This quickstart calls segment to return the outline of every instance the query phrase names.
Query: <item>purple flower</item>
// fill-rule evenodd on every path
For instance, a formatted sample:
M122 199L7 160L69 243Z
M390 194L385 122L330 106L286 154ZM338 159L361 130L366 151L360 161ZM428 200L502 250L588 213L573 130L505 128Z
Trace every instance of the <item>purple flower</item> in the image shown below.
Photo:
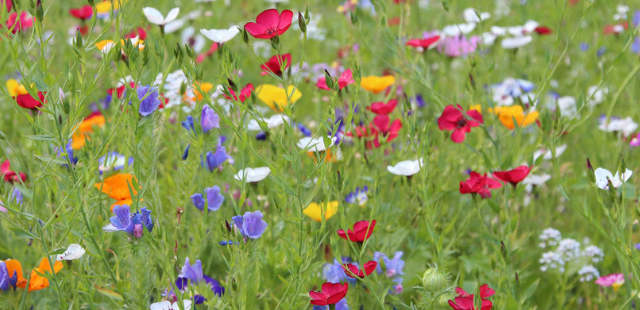
M475 51L480 40L479 36L473 36L468 39L465 36L461 35L456 37L446 37L440 40L438 44L438 51L450 57L459 57L469 55Z
M107 155L102 157L98 159L99 164L98 168L101 174L112 170L116 171L123 169L127 165L131 166L133 163L133 156L127 160L126 156L115 152L108 152Z
M263 214L259 211L252 212L247 212L242 216L235 216L232 218L237 228L239 229L243 236L253 239L257 239L263 234L267 227L267 223L263 219Z
M368 189L367 185L362 188L356 187L356 189L354 192L350 192L345 198L345 202L352 204L356 203L361 206L362 206L367 202L368 198L367 195Z
M0 290L8 290L10 286L11 281L8 272L8 270L4 261L0 260Z
M137 89L137 94L138 98L141 102L139 108L139 114L143 116L147 116L151 114L159 107L160 103L159 95L158 91L154 88L147 86L139 86Z
M188 144L184 151L183 155L182 156L182 160L186 160L187 159L189 154L190 144Z
M56 152L58 156L66 156L68 161L71 165L75 165L78 161L78 158L74 156L74 154L72 146L72 141L73 140L69 139L67 144L63 147L54 147L54 151ZM68 167L68 165L67 164L63 164L63 166Z
M585 42L581 42L583 43L580 43L580 47L581 51L585 52L586 51L589 49L589 44Z
M215 153L209 152L206 153L206 162L208 170L212 172L226 161L229 159L229 155L227 154L224 146L220 145L217 148Z
M176 281L176 285L181 291L185 289L189 283L195 285L202 281L205 281L216 295L221 296L224 294L225 289L218 281L208 276L203 273L202 264L200 260L196 260L195 264L191 265L188 257L187 257L184 264L180 274ZM197 304L203 302L207 299L199 295L195 295L200 297L193 301Z
M422 95L420 94L419 94L415 96L415 101L417 105L418 108L421 108L425 106L426 104L424 100Z
M191 265L188 257L187 257L183 266L181 272L179 276L181 278L185 278L190 281L194 284L198 283L204 279L204 274L202 268L202 264L200 260L196 260L195 264Z
M601 47L597 50L597 57L601 57L606 51L606 47L603 46Z
M208 205L207 207L209 211L217 211L220 207L224 201L224 197L221 193L219 186L213 186L213 187L205 189L205 193L207 197L207 201Z
M312 134L312 132L301 123L297 123L297 127L300 132L306 137L310 137Z
M133 214L130 213L130 207L127 205L116 205L113 210L115 216L110 218L111 225L118 230L125 231L131 235L141 238L143 225L150 233L152 230L154 225L150 215L151 211L143 207L138 211Z
M191 198L193 204L198 210L203 211L205 203L205 202L201 193L196 193L192 195Z
M334 262L331 264L328 263L324 265L323 270L323 276L327 282L334 283L340 283L346 281L347 277L341 264L334 258Z
M15 199L16 203L21 205L24 199L23 200L23 195L21 191L16 187L14 187L10 196L11 199Z
M633 16L632 19L632 23L634 27L636 27L640 25L640 10L636 10L638 11L635 11Z
M334 307L335 310L349 310L349 308L347 302L346 297L336 303ZM330 310L329 306L320 306L314 305L312 309L313 310Z
M0 201L0 212L7 213L8 210L5 208L2 201Z
M219 128L219 117L214 110L209 107L210 106L205 105L202 110L201 117L201 125L203 132L207 132L214 128Z
M640 37L636 37L634 41L631 46L631 51L636 54L640 54Z
M188 131L195 132L194 121L193 117L190 114L188 117L187 115L187 119L181 122L182 127L186 129Z
M268 134L265 132L262 131L257 134L256 134L255 138L258 140L263 141L267 139Z

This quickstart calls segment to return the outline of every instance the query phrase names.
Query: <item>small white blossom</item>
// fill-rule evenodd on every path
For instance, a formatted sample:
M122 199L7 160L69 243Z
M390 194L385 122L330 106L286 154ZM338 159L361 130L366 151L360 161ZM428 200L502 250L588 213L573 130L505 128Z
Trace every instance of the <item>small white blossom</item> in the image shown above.
M587 266L583 266L578 272L579 277L580 275L580 281L583 282L590 282L595 279L597 279L600 275L598 271L594 266L590 265L585 265Z
M583 251L582 255L586 257L591 258L592 263L597 263L603 260L604 254L602 250L599 247L592 245L586 247Z
M541 248L545 248L548 246L556 246L561 238L561 232L553 228L547 228L540 234L539 239L541 240L540 244L539 244Z
M541 265L540 269L541 271L556 270L560 272L564 272L564 266L565 262L560 254L552 251L547 252L543 253L542 258L538 261Z

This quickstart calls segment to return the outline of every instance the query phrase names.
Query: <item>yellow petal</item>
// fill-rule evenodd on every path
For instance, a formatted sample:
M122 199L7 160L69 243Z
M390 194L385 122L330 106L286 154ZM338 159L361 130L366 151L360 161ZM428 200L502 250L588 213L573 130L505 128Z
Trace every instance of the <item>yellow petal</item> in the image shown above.
M362 78L361 83L361 87L367 90L376 94L381 92L391 85L395 83L395 77L391 75L387 75L382 77L376 76L369 76Z
M285 107L289 105L294 103L302 97L302 93L298 90L292 85L288 86L286 90L284 88L280 87L270 84L264 84L257 87L255 92L257 97L264 103L268 106L275 111L283 111Z
M338 206L339 205L338 201L330 201L332 202L318 204L314 202L310 203L303 211L303 213L312 219L316 221L321 222L324 214L325 221L334 216L337 212Z

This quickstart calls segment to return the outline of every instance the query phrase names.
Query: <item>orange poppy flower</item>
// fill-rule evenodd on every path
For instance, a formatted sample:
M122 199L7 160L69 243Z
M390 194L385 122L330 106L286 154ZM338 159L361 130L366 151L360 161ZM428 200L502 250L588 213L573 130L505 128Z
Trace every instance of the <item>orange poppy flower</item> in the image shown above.
M24 288L26 285L27 280L23 277L23 273L21 264L18 260L14 259L8 259L3 262L5 262L9 277L12 277L15 273L17 277L16 285L17 287Z
M31 271L29 282L29 286L28 290L29 292L43 289L49 287L49 280L42 275L46 273L51 273L51 267L47 258L46 257L41 259L39 266ZM63 267L62 261L55 261L54 265L54 273L58 273Z
M126 200L131 200L132 195L137 195L137 191L135 185L137 183L137 179L132 174L124 173L119 173L104 179L104 182L96 183L94 186L99 190L106 194L112 198L119 201Z
M91 115L83 120L79 125L72 137L72 145L71 145L74 150L78 150L84 146L89 138L89 136L93 131L94 127L104 127L106 121L104 116L100 113L96 113Z

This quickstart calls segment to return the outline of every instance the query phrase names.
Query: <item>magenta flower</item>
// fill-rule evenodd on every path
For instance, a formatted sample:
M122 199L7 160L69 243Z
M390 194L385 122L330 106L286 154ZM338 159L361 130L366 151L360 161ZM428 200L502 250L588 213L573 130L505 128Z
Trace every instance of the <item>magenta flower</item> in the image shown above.
M479 36L473 36L468 39L463 35L455 37L447 37L441 38L438 44L438 51L450 57L460 57L468 55L476 51L476 49L480 40Z
M597 284L603 287L613 287L614 290L616 290L621 286L623 285L625 281L624 279L624 275L620 273L616 273L618 274L611 274L604 276L599 277L595 282Z

